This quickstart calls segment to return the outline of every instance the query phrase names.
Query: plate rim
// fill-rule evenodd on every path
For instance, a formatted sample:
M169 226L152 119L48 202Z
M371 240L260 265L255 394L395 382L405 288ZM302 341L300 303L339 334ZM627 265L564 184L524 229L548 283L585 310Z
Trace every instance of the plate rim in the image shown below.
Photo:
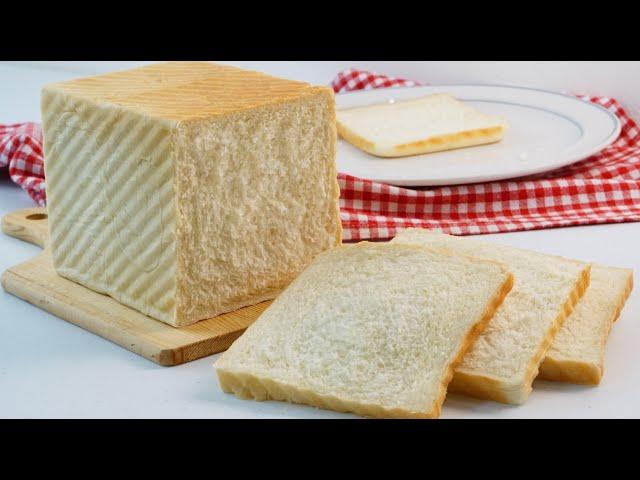
M397 186L432 186L461 185L511 179L552 171L579 162L592 155L596 154L609 146L617 140L621 132L622 124L618 116L603 106L583 99L578 96L558 91L541 88L512 85L472 83L452 83L450 84L436 84L409 86L394 86L385 88L367 89L345 92L336 94L336 109L338 109L337 100L340 97L363 95L378 91L404 90L409 91L421 88L474 87L532 91L564 97L605 113L609 119L613 121L614 127L609 135L601 142L592 148L590 153L583 155L572 156L564 161L552 166L534 167L520 171L517 175L507 173L491 175L487 174L480 177L467 178L465 177L442 180L369 179L376 182Z

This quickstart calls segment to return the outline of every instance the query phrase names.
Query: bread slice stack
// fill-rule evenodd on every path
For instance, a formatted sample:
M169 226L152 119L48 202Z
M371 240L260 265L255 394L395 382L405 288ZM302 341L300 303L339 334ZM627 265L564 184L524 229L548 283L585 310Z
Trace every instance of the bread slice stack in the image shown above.
M478 397L514 404L524 403L532 390L531 384L538 372L538 367L558 330L586 289L589 281L590 265L588 264L505 246L498 246L471 239L452 236L420 229L408 229L400 232L392 242L425 245L503 262L508 265L515 277L514 289L497 312L491 324L470 350L456 370L452 386L452 390Z
M335 248L318 256L312 263L215 364L221 388L242 398L283 400L369 416L431 418L438 417L447 389L504 403L521 404L528 399L536 375L553 380L597 384L602 376L604 346L609 332L633 286L631 270L601 266L550 255L425 230L409 229L400 231L392 242L384 244L363 243Z
M516 276L514 288L496 313L494 320L470 350L457 369L450 387L454 391L512 404L524 403L531 390L531 384L536 375L543 379L593 385L600 383L604 369L604 348L612 325L620 313L633 287L633 270L585 263L507 246L484 243L475 239L456 237L422 229L406 229L400 231L392 242L415 244L446 248L453 252L472 252L481 258L502 259ZM527 358L515 354L529 351L530 359L517 375L509 376L507 372L516 371L515 358ZM541 336L543 330L536 331L536 324L546 318L548 331ZM569 273L575 276L576 270L581 271L573 286ZM563 295L568 297L562 306ZM553 320L552 312L559 312Z

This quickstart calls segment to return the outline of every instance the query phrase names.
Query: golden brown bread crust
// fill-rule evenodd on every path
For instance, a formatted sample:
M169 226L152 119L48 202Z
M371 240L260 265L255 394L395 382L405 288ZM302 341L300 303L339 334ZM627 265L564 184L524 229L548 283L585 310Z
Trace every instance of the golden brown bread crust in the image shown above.
M432 415L427 415L396 408L391 409L372 404L364 404L347 400L330 395L324 395L296 386L287 384L284 382L261 378L249 374L217 369L217 374L222 390L226 393L232 393L241 399L262 401L267 400L275 400L308 405L325 409L348 413L353 412L375 418L436 418Z
M538 378L548 380L587 385L599 385L603 373L599 365L595 363L588 363L567 359L557 359L546 356L540 367Z
M386 158L391 158L429 153L485 144L497 142L501 140L504 136L505 126L500 126L471 130L449 134L430 137L419 141L398 145L389 149L381 147L356 134L337 121L337 127L339 135L345 140L364 151L373 155Z
M341 245L343 237L342 226L340 218L340 209L339 205L340 193L340 189L338 179L337 165L335 160L337 155L337 130L336 123L335 94L332 88L327 88L321 91L324 95L328 96L330 100L328 103L329 115L333 120L331 123L332 135L333 140L332 151L334 161L331 162L332 174L334 179L331 194L336 204L339 227L336 232L336 245Z
M608 327L606 335L603 335L600 352L600 358L598 363L578 361L574 359L546 356L540 366L538 378L554 381L560 381L577 384L592 385L598 385L601 381L604 371L604 354L606 342L609 333L613 325L618 318L633 288L633 276L631 272L629 273L623 296L620 298L616 307L608 321Z
M489 376L473 374L462 370L457 370L449 387L451 391L479 398L486 399L508 404L524 404L532 390L532 383L537 374L540 363L552 343L553 339L560 328L588 287L590 276L590 264L582 272L571 294L558 314L553 325L549 330L540 345L538 350L529 363L525 375L524 384L519 378L514 384L501 379Z
M236 67L205 62L169 62L144 66L139 68L51 84L45 87L97 103L108 102L158 118L180 121L208 118L297 98L304 94L332 90L324 86L315 86L302 82L282 79L258 72L241 69Z

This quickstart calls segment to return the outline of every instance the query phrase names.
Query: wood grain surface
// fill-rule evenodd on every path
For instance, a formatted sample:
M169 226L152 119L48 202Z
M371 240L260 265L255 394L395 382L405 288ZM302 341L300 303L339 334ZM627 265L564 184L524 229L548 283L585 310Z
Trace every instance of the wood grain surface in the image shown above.
M2 285L5 290L42 309L100 336L161 365L177 365L225 350L266 308L271 302L265 302L187 326L178 328L160 322L121 304L109 296L100 294L74 282L58 276L54 269L50 251L47 246L48 232L46 210L41 207L17 211L6 215L2 219L2 229L4 233L44 248L36 257L8 269L2 275Z

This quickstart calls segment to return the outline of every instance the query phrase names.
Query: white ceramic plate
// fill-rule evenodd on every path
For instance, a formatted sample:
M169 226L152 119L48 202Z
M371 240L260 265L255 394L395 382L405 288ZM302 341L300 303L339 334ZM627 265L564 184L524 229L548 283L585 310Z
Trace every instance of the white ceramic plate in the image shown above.
M449 85L369 90L336 95L337 109L412 98L440 92L445 92L487 114L505 117L509 126L502 141L493 144L393 159L384 159L367 154L342 140L338 140L337 157L338 171L355 176L395 185L418 186L464 184L504 179L549 171L582 160L614 142L620 132L620 123L617 117L604 108L561 93L521 87L478 85Z

